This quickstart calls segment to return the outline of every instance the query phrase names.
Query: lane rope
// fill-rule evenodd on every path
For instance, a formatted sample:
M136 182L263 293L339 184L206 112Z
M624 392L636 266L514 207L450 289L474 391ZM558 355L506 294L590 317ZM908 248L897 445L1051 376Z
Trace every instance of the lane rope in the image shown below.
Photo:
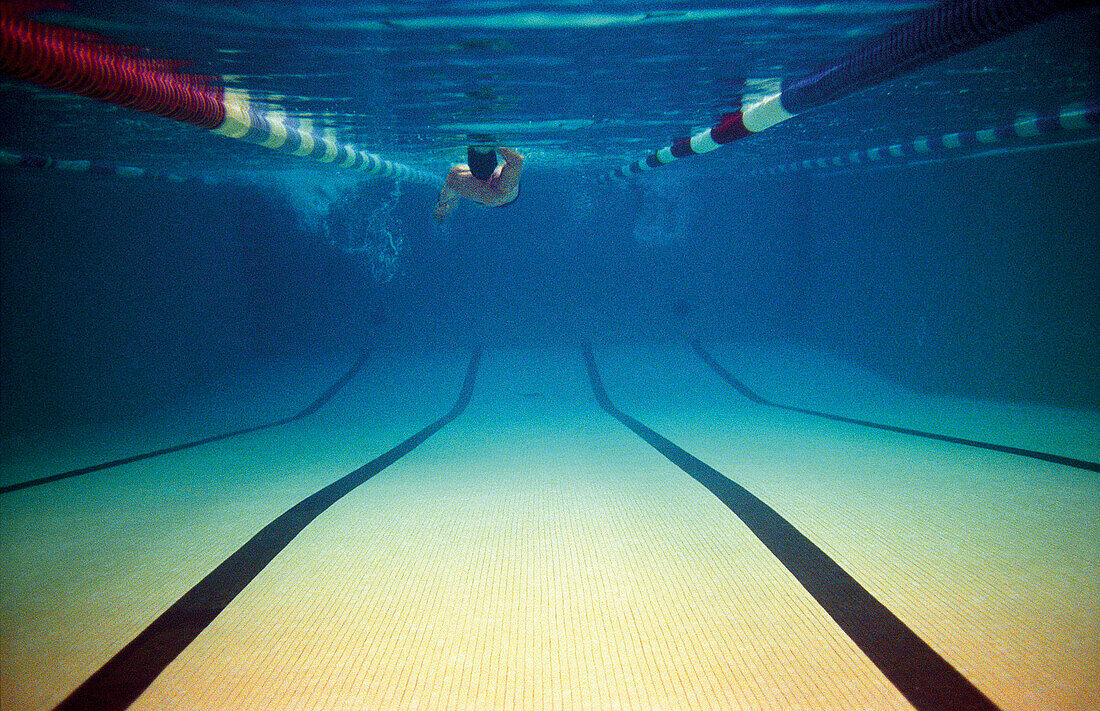
M120 165L104 161L81 159L71 160L48 157L39 155L0 150L0 166L11 168L36 169L46 169L82 173L105 177L112 176L135 179L147 179L178 183L186 182L189 178L172 172L138 167Z
M1023 114L1014 122L984 129L952 132L933 136L920 136L903 142L851 151L831 156L785 163L749 171L750 177L783 175L810 170L864 167L893 160L918 159L929 158L941 153L963 149L980 148L1018 139L1028 139L1070 131L1084 130L1100 126L1100 103L1078 103L1062 106L1056 113L1039 115L1036 111ZM1052 147L1063 144L1053 142Z
M767 96L738 111L725 114L718 124L696 135L679 139L646 157L621 166L604 175L604 179L623 180L686 157L711 152L730 142L751 136L799 114L845 97L858 91L1001 38L1070 10L1098 4L1098 0L948 0L918 14L909 21L866 43L831 66L797 80L786 82L780 91Z
M344 168L395 179L442 185L442 178L314 133L311 126L294 118L265 112L252 105L245 97L212 84L208 78L175 72L171 62L136 57L130 52L87 33L49 25L30 19L16 6L0 3L0 72L25 81L193 125L227 137Z
M471 398L481 356L481 348L473 350L457 402L446 414L382 455L302 500L267 525L179 599L56 707L54 711L121 711L129 707L161 673L305 527L346 495L378 473L410 452L463 412Z
M927 432L913 429L878 423L796 407L770 401L761 397L747 387L720 364L703 348L698 339L694 339L691 344L694 351L715 373L747 398L758 404L794 412L816 416L835 421L962 445L1041 460L1089 471L1100 472L1100 463L1010 446Z
M832 559L776 511L741 486L659 434L617 408L609 399L597 369L591 346L585 341L583 351L591 387L602 408L722 501L772 553L909 702L919 711L996 711L998 707Z
M357 362L323 393L305 408L294 414L279 420L206 437L198 440L126 457L94 465L79 468L18 483L0 487L0 495L49 483L56 481L120 466L126 464L192 448L244 434L285 425L317 412L323 406L359 372L369 359L370 351L364 348Z

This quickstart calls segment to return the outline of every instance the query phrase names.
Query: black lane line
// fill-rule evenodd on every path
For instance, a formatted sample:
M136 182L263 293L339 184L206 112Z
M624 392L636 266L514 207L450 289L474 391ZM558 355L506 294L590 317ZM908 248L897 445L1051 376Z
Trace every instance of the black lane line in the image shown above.
M836 421L963 445L980 448L1052 462L1090 471L1100 472L1100 463L1009 446L926 432L851 418L777 403L764 399L752 391L721 366L701 345L698 340L694 338L692 346L698 356L725 381L749 399L758 404L825 418Z
M778 513L748 491L664 437L618 409L609 399L597 371L590 344L584 343L584 354L591 386L601 407L707 489L727 506L776 557L913 706L920 711L997 711L998 707L834 561Z
M0 494L7 493L110 468L191 448L240 435L287 424L317 412L324 405L356 374L360 371L369 358L370 352L365 349L352 367L331 386L304 409L292 415L276 421L207 437L202 439L102 463L1 487Z
M185 594L54 709L57 711L120 711L129 707L157 677L263 569L282 550L310 523L349 492L412 450L462 413L470 400L481 355L480 347L473 352L457 402L448 413L377 458L299 502L267 525Z

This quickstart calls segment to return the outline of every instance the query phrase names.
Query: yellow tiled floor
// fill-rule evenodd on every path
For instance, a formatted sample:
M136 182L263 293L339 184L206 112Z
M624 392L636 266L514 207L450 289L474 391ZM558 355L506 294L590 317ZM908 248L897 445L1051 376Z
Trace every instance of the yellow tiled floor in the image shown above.
M578 351L488 351L468 411L420 447L351 493L305 529L154 682L133 708L322 709L905 709L912 708L726 506L596 407ZM997 520L1007 504L954 497L953 481L982 476L983 468L933 448L896 453L899 445L829 423L812 427L729 397L679 350L596 353L613 401L758 494L815 541L1005 709L1086 707L1097 699L1095 682L1079 673L1096 654L1096 596L1096 566L1075 582L1062 577L1096 552L1096 528L1077 505L1046 506L1053 533L1038 514ZM391 376L369 375L334 401L325 416L221 451L175 457L159 471L181 472L185 484L153 471L57 487L4 525L24 541L5 548L3 708L48 709L256 529L311 491L356 467L448 410L462 376L461 354L446 362L391 367ZM86 512L55 520L80 495L126 506L110 487L126 483L145 507L161 498L174 504L231 462L234 481L206 487L194 503L164 519L145 513L134 526L115 526L110 540L70 531L95 520ZM42 693L32 673L45 663L60 666ZM1013 659L1038 641L1059 646L1037 659ZM1038 475L1050 491L1069 484L1042 464ZM68 532L83 551L63 574L52 567L74 548ZM992 519L998 522L984 537L958 535ZM1033 612L1058 600L1064 604L1043 623ZM34 601L26 597L37 581L53 592ZM1096 485L1076 483L1077 499L1095 496ZM1022 584L983 601L1007 582L1006 571ZM926 473L929 458L957 471ZM1025 482L1037 469L1030 463L1012 475ZM402 407L428 381L435 390ZM265 467L294 474L283 478L259 473Z

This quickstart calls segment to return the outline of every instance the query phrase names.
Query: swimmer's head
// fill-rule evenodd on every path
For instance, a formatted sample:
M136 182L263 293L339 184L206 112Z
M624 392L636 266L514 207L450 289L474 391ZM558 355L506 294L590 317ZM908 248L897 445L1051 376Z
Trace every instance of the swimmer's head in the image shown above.
M495 148L491 146L474 146L468 146L468 163L471 173L477 178L481 180L487 180L491 178L497 165L497 156Z

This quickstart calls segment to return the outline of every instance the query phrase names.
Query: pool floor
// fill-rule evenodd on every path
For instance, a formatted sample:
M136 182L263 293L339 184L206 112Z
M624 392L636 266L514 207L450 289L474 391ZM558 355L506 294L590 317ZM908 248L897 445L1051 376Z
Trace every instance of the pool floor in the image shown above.
M202 604L217 607L174 658L158 666L130 708L317 709L723 709L922 709L831 615L827 607L729 506L599 406L580 348L486 349L464 409L412 449L333 502L280 548L234 595ZM614 405L750 492L806 538L997 708L1031 710L1100 708L1100 482L1095 471L846 423L755 404L722 380L687 345L593 344L594 362ZM471 353L379 352L317 412L290 423L1 495L0 708L53 709L235 553L286 511L437 421L457 404ZM824 412L1095 461L1100 460L1100 415L1045 407L948 399L914 393L841 361L787 347L726 343L709 347L716 360L768 399ZM301 408L345 372L347 363L290 372L284 378L217 390L189 409L7 445L2 484L18 482L282 417ZM123 671L154 663L144 657L118 662Z

